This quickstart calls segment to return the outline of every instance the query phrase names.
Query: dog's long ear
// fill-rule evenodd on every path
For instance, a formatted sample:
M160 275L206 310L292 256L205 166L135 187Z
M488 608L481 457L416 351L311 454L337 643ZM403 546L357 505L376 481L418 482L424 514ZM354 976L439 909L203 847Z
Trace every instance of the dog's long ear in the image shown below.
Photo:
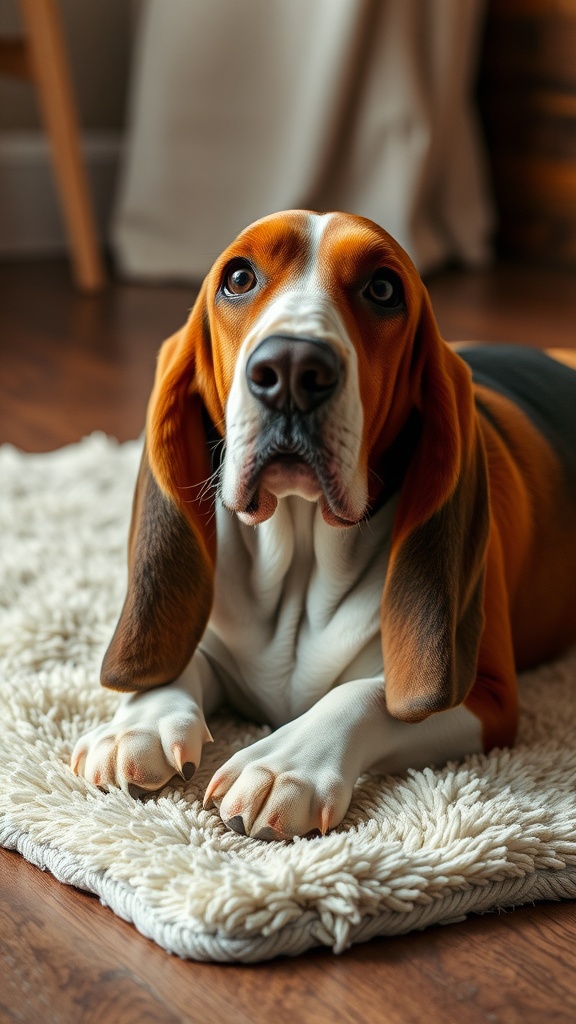
M382 607L382 630L387 706L391 716L414 722L461 703L474 682L483 621L484 568L489 526L489 502L486 457L476 417L470 373L466 365L440 337L426 294L415 340L413 369L420 381L421 435L401 488Z
M201 295L185 328L164 343L159 356L155 383L148 409L146 441L136 488L129 542L129 575L127 595L116 630L103 661L101 682L112 690L141 691L174 680L185 668L205 628L211 610L215 553L213 502L203 496L204 484L212 473L205 433L205 396L199 392L200 384L214 378Z

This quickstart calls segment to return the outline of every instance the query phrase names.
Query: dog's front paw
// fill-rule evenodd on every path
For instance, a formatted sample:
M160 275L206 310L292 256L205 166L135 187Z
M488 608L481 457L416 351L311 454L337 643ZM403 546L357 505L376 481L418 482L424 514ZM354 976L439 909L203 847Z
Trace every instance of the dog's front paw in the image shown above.
M71 762L72 771L105 790L115 785L127 792L152 791L160 789L177 774L188 781L200 763L203 744L212 739L202 713L196 704L185 692L175 691L168 686L137 694L124 699L112 721L96 727L80 738L73 751Z
M340 823L349 806L356 777L354 772L347 773L343 765L329 756L322 756L317 742L311 746L306 741L315 737L303 737L297 721L288 724L269 736L238 752L215 773L206 791L204 806L216 805L223 821L231 829L241 834L264 840L280 840L317 833L323 834Z

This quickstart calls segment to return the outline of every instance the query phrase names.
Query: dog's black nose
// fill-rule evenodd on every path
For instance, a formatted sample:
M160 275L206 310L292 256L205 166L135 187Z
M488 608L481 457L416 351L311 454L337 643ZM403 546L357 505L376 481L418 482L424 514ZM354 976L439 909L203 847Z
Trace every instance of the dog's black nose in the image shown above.
M295 407L304 413L312 411L334 394L339 384L341 372L340 362L334 349L325 342L279 336L271 336L260 343L249 358L246 370L248 388L252 395L269 408L280 411Z

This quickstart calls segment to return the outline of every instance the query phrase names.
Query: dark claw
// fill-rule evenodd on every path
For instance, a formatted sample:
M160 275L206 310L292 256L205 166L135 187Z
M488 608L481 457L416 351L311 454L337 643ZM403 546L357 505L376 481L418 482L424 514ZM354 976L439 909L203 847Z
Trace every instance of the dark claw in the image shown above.
M311 839L314 838L319 838L323 835L319 829L315 828L306 833L303 838Z
M260 840L267 841L281 841L283 837L276 832L271 828L267 826L261 828L257 833L253 833L252 837Z
M232 817L232 818L225 822L226 827L242 836L246 836L245 826L241 815L237 815Z
M195 774L196 768L195 764L191 762L186 762L182 768L182 774L185 781L189 781L193 776Z

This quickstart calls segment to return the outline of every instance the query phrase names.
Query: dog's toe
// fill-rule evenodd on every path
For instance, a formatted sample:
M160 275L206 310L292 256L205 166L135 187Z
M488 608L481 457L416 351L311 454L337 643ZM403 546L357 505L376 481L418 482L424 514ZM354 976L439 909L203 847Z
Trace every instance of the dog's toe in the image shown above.
M255 764L241 771L236 780L231 783L234 773L233 767L228 774L225 767L220 770L216 787L211 794L211 799L218 806L221 817L226 824L241 819L245 835L251 835L254 821L274 784L274 776L270 770ZM235 831L241 830L232 825Z
M84 736L75 745L71 758L71 767L73 772L77 775L83 775L88 748Z
M212 738L203 722L194 717L168 715L156 722L138 720L134 714L133 721L112 722L96 728L79 740L74 750L71 762L73 771L104 790L116 785L126 792L139 795L162 788L177 774L187 782L192 778L201 759L203 743Z
M352 786L333 773L316 773L308 775L304 770L283 771L269 758L267 763L246 763L247 749L240 760L235 756L216 773L208 787L204 803L207 807L215 804L226 827L239 834L265 841L280 841L313 834L324 834L341 821L349 805Z
M175 774L174 766L167 763L162 747L157 736L150 730L131 729L120 734L116 739L116 784L124 788L131 784L143 790L154 790L160 788Z

